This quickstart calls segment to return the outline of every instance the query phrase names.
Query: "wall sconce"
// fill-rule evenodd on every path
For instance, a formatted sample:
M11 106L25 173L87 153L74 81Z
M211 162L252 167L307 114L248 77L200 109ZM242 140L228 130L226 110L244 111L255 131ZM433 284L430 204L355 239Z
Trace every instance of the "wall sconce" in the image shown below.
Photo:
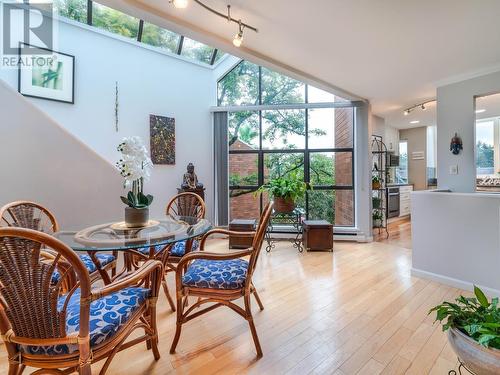
M454 155L458 155L463 148L463 144L461 139L456 132L454 136L451 140L450 145L450 150Z

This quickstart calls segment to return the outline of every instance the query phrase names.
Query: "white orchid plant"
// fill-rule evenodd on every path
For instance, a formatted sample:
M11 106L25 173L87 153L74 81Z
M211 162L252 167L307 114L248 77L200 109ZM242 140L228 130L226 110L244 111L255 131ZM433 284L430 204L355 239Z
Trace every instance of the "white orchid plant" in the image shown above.
M116 149L123 155L116 165L121 175L125 179L124 184L124 188L131 188L126 197L122 196L120 197L123 203L133 208L140 209L149 207L153 200L153 196L143 194L144 182L149 180L153 165L151 160L148 155L148 152L141 138L134 135L134 137L124 138Z

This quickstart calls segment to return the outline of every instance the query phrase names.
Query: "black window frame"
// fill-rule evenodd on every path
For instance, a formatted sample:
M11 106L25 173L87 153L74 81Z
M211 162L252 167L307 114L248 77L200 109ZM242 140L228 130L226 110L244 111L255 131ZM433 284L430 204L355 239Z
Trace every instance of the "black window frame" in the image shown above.
M263 137L262 128L263 112L271 110L267 108L254 110L251 111L258 113L259 119L259 134L258 149L250 150L234 150L228 149L228 163L230 154L256 154L258 162L258 185L229 185L229 192L236 190L243 190L251 192L255 191L264 184L264 159L265 155L275 153L284 154L288 153L293 154L303 154L304 160L304 182L310 183L310 158L313 153L351 153L351 170L352 176L351 185L314 185L314 191L328 191L347 190L352 191L353 199L353 220L352 225L333 225L338 228L350 228L356 226L356 216L355 167L355 143L356 115L356 105L342 108L349 108L353 111L352 115L353 121L353 140L352 147L308 148L309 138L309 108L304 108L305 114L305 148L289 149L262 149L262 143ZM258 73L258 103L262 106L262 67L259 66ZM217 81L217 94L219 91L219 85L224 78L241 64L245 61L243 60L234 67ZM305 202L306 219L309 219L309 193L306 193ZM308 104L308 84L303 83L305 88L305 104ZM265 204L262 194L260 197L260 212L262 212ZM229 206L231 203L231 196L229 196ZM219 104L219 97L217 101Z

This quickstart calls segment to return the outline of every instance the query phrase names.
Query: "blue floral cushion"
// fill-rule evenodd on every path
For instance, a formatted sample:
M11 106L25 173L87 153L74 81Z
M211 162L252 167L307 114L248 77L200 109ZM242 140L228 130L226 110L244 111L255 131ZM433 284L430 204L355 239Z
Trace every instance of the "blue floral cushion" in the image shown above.
M238 289L243 287L245 283L248 266L248 262L242 259L228 260L213 260L197 259L188 268L182 280L183 285L191 287L202 288L227 289Z
M90 304L90 343L91 347L98 345L110 338L119 331L120 327L126 323L134 312L143 304L149 295L149 289L130 287L111 294L95 301ZM80 311L80 289L77 289L74 294L70 297L66 313L66 333L69 335L79 331ZM23 346L22 350L31 354L38 354L53 355L68 354L78 351L78 345L57 345L55 346ZM62 311L67 296L61 296L58 301L58 310Z
M186 241L181 241L176 243L175 243L171 250L171 255L178 257L182 257L185 253L185 251ZM139 252L145 255L149 255L150 248L149 247L146 247L138 249ZM199 243L197 240L193 240L192 247L192 251L197 250L199 247ZM159 245L155 247L155 254L159 252L165 248L165 245Z
M79 256L82 261L87 269L89 274L95 272L97 268L89 255L83 254L79 254ZM101 267L103 267L112 262L116 259L113 255L104 253L97 253L96 256L100 263ZM60 273L56 269L52 275L51 281L54 283L58 282L60 278Z
M185 253L186 241L181 241L179 242L178 242L173 246L171 251L171 255L178 257L182 257ZM193 240L192 245L192 247L191 251L196 251L199 247L199 243L197 240Z

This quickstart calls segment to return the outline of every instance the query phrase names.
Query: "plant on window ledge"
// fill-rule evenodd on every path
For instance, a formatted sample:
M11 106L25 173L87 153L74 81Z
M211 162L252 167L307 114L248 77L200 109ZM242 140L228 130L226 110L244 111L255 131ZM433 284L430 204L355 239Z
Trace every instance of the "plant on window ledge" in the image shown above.
M500 374L500 311L498 298L493 298L490 302L480 288L474 286L475 297L467 297L461 296L457 298L455 303L445 302L431 309L428 313L436 312L436 321L440 321L443 325L443 331L448 331L448 338L452 347L463 364L469 369L478 374Z
M124 138L122 142L118 145L117 149L122 155L121 159L116 163L121 175L125 179L124 184L124 188L131 188L126 197L121 195L120 199L128 206L125 209L125 222L128 227L139 227L147 225L149 221L149 207L153 200L153 196L144 194L143 190L144 182L149 180L152 168L152 163L147 150L142 140L138 137L131 137L129 138Z
M299 198L303 198L307 190L312 190L312 185L305 182L296 175L291 172L288 176L276 178L271 180L266 184L261 186L256 192L257 193L267 192L274 200L274 208L277 213L285 213L292 212L295 207L295 201Z

